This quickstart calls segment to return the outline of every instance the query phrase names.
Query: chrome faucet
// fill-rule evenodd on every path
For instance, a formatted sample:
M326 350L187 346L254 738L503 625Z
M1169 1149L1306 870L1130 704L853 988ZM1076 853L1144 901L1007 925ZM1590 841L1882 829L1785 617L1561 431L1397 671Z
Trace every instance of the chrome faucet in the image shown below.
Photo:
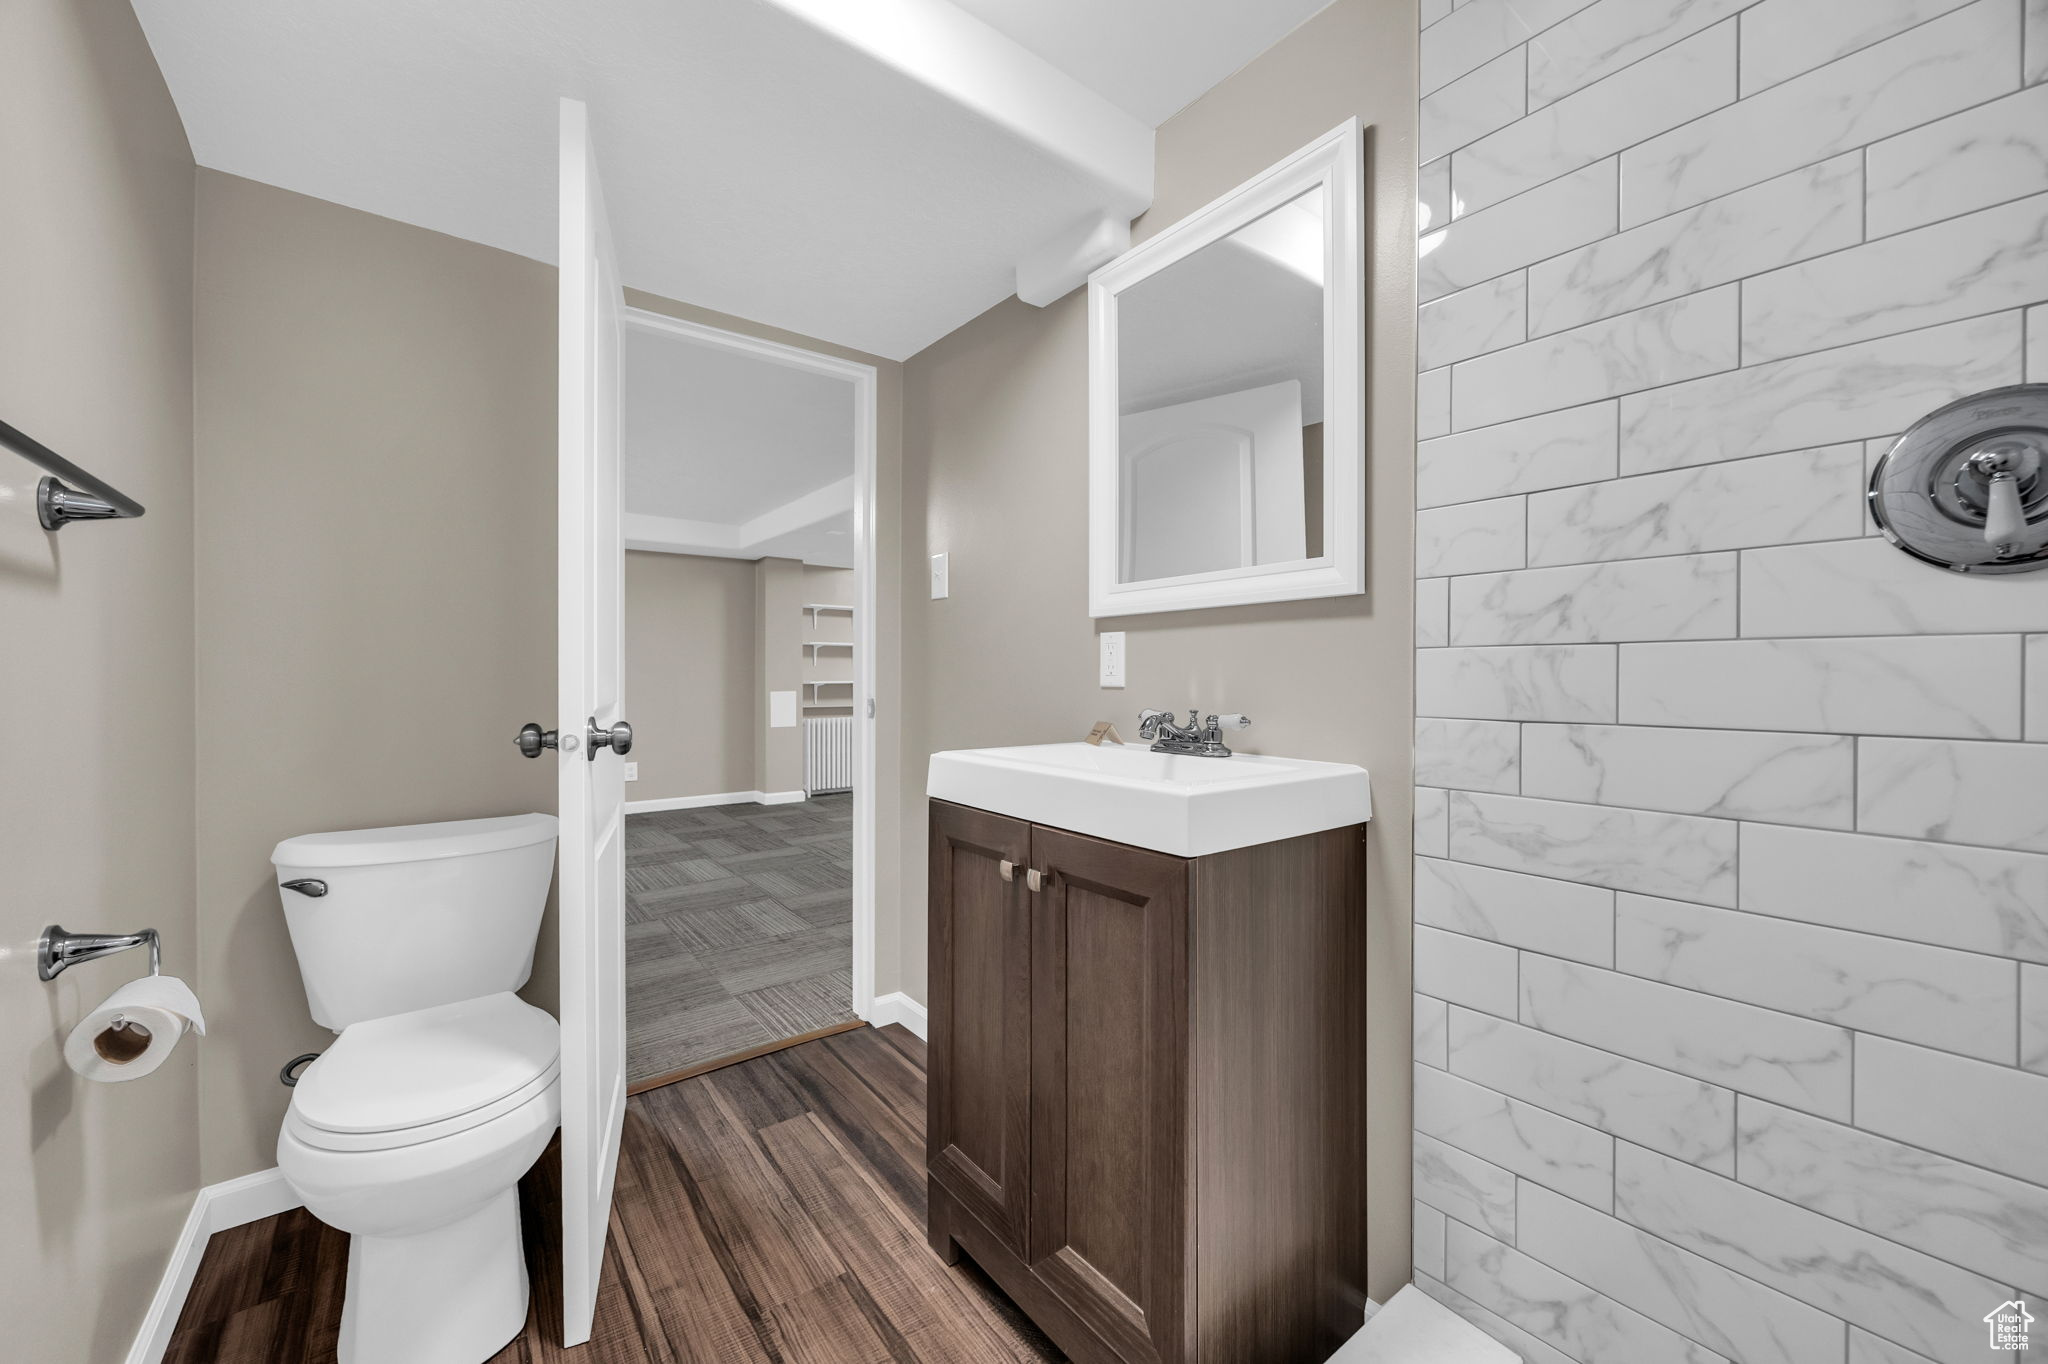
M1139 735L1142 740L1152 740L1150 752L1222 758L1232 757L1232 750L1223 743L1222 732L1223 728L1244 729L1251 725L1250 717L1241 714L1209 715L1204 721L1198 709L1190 709L1188 722L1185 726L1174 723L1172 712L1151 709L1141 711Z

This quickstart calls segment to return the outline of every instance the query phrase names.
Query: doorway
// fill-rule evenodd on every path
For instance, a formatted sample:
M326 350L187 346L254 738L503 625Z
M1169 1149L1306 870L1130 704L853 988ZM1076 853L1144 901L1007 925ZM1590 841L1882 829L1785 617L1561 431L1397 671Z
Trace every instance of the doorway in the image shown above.
M622 401L625 679L637 731L626 784L625 998L628 1090L640 1092L862 1023L873 1007L875 822L874 677L876 618L876 374L871 366L629 307L624 314Z

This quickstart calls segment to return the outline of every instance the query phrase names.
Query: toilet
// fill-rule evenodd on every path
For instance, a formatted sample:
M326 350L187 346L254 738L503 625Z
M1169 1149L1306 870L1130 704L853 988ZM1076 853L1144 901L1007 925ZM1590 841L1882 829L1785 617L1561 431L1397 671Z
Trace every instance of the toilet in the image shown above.
M553 867L557 822L551 815L529 815L298 836L278 843L272 858L312 1017L340 1035L299 1077L277 1142L279 1170L313 1216L351 1236L339 1341L339 1364L481 1364L524 1329L529 1296L516 1187L558 1127L560 1050L557 1021L513 994L528 978Z

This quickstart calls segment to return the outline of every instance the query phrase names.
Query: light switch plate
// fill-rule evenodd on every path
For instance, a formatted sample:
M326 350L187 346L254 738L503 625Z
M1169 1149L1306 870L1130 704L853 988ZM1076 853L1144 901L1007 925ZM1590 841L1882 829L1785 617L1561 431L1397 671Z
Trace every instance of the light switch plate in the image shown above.
M945 552L930 555L930 596L932 600L946 599L949 595L949 554Z
M1121 688L1125 686L1125 633L1121 631L1103 632L1099 635L1099 672L1100 686L1104 688Z
M636 761L628 761L623 764L624 770L624 780L629 782L638 781L638 765Z

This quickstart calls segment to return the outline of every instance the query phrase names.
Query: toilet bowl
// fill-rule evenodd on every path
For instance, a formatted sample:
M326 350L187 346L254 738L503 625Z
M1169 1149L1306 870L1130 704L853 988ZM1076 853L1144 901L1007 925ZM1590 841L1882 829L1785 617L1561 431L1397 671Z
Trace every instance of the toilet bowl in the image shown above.
M515 1185L544 1150L559 1121L559 1052L555 1020L507 992L353 1025L301 1078L278 1140L279 1169L314 1217L351 1235L339 1346L340 1364L479 1364L517 1335L526 1322L529 1291Z
M559 1028L553 1018L512 994L528 977L552 868L556 823L550 815L529 815L287 838L273 853L283 906L314 1019L340 1035L298 1078L277 1144L279 1170L313 1216L351 1236L339 1342L339 1364L482 1364L524 1329L530 1300L516 1184L543 1152L559 1122Z

